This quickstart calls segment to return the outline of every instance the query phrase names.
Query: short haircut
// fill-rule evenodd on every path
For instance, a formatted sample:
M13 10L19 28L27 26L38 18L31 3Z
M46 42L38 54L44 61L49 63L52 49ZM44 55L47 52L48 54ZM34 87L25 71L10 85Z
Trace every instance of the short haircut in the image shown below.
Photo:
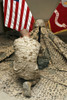
M25 29L24 29L19 32L23 35L27 35L29 32Z

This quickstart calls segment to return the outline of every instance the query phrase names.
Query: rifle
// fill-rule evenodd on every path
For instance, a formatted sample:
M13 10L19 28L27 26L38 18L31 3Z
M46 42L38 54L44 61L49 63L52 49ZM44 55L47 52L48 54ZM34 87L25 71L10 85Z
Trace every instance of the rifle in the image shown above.
M41 27L39 27L39 31L38 35L39 39L38 37L38 41L40 44L40 40L41 32Z

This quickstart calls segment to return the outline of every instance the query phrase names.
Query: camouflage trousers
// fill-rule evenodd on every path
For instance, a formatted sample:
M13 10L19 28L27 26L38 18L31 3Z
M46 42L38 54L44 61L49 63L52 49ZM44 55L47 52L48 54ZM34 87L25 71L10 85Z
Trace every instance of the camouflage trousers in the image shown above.
M38 62L38 63L41 67L42 65L44 69L46 65L46 68L48 66L50 68L61 70L67 71L67 44L63 42L60 38L50 31L50 30L43 27L41 27L40 40L41 47L40 52L38 58L40 58ZM37 40L38 42L38 38L39 28L34 29L31 33L32 33L31 36L33 38Z

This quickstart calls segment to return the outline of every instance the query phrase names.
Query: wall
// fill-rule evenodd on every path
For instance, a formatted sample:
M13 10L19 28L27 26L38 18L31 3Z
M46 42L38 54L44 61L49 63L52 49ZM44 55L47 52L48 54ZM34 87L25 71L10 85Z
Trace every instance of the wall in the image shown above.
M0 0L1 3L3 0Z
M2 3L0 1L0 32L3 32L4 31L3 20L3 14L2 7Z
M57 6L59 4L60 0L26 0L32 12L34 17L35 17L35 19L41 18L46 20L49 19L53 12Z

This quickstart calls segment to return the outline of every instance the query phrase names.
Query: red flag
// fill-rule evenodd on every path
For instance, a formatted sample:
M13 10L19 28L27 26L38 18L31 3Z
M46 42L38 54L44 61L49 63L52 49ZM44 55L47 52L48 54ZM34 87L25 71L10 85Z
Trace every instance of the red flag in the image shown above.
M53 33L59 33L59 32L67 31L67 2L65 2L65 0L62 0L62 2L59 3L58 7L55 9L55 11L53 12L53 15L51 17L49 21L49 25L51 30ZM64 1L64 2L63 1Z
M28 29L26 30L31 31L33 27L34 21L34 17L33 17L31 12L25 0L3 0L3 6L4 10L3 8L4 12L4 24L7 28L8 27L12 29L17 29L15 30L19 31L23 29Z

